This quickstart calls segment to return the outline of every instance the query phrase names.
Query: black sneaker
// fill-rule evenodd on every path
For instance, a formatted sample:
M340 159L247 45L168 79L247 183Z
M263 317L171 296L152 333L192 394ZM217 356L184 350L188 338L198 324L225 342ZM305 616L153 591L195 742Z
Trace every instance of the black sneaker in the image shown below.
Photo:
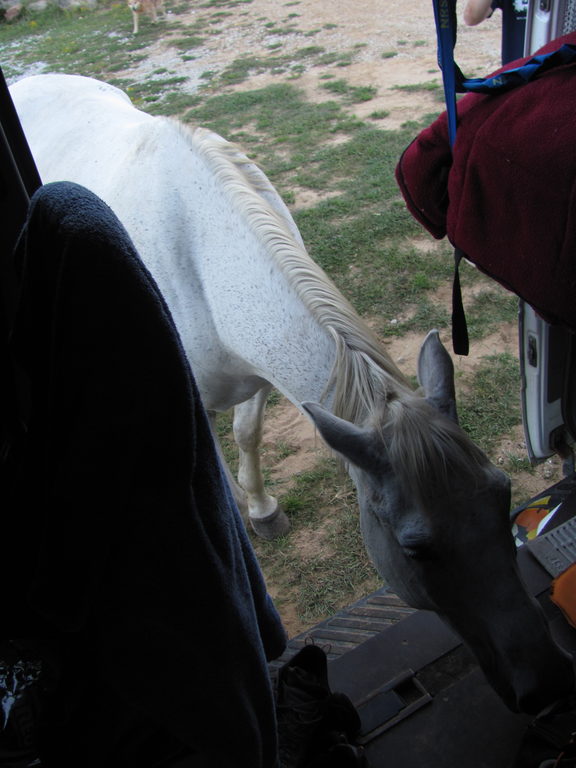
M280 763L282 768L321 768L329 765L335 768L367 765L361 749L350 744L360 731L360 719L350 699L342 693L331 693L328 681L326 654L319 646L307 645L279 670L277 684L277 711ZM319 762L330 754L332 762ZM354 756L357 762L350 762ZM364 762L358 762L361 756Z

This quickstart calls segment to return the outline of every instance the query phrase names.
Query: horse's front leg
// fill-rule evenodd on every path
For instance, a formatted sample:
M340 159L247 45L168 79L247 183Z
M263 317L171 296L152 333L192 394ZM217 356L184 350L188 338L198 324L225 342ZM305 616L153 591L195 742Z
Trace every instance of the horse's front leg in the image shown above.
M290 525L288 519L279 506L277 499L266 493L260 461L260 447L262 436L262 428L267 396L272 386L262 388L248 400L235 406L233 425L234 436L239 449L239 459L238 482L245 492L248 505L250 523L257 534L266 539L274 539L288 532Z

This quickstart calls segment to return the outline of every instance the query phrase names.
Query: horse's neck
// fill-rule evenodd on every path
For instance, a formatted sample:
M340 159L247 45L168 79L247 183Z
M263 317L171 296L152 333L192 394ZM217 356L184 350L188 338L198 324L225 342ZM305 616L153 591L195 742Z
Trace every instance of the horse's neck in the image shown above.
M254 374L270 382L297 406L304 400L324 401L329 405L333 396L333 390L328 389L336 355L336 346L329 332L321 326L288 280L270 263L270 255L258 242L247 237L243 242L243 251L221 247L222 258L218 264L204 261L201 266L205 298L210 308L210 313L221 344L230 354L231 369L241 371L247 364Z
M299 233L297 239L292 233L295 225L284 206L279 213L287 216L284 230L257 226L259 222L249 221L240 206L230 205L230 200L217 184L210 203L205 236L198 241L198 253L208 251L208 256L196 257L204 294L220 341L231 354L250 364L253 373L269 381L298 406L304 400L320 401L331 410L358 423L374 408L374 399L397 389L399 384L406 385L404 377L353 309L317 265L306 255ZM214 227L214 221L224 221L226 226Z

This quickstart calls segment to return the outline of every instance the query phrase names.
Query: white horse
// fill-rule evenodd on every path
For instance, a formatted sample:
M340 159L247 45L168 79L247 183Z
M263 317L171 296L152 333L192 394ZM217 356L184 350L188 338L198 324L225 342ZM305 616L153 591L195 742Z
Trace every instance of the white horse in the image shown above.
M377 570L413 606L434 610L446 618L472 648L491 683L511 707L534 712L574 687L571 660L553 641L537 604L527 595L518 574L509 526L509 482L456 424L452 364L435 331L428 335L419 357L419 378L427 398L417 395L358 315L309 256L288 210L264 174L239 151L216 134L143 113L118 89L90 79L59 74L27 78L10 89L43 181L70 180L85 185L107 202L121 219L168 302L207 410L214 411L235 407L234 429L241 455L239 481L246 493L250 520L257 531L271 537L286 529L275 500L264 491L257 453L266 396L272 386L308 413L329 445L344 457L358 492L363 538Z

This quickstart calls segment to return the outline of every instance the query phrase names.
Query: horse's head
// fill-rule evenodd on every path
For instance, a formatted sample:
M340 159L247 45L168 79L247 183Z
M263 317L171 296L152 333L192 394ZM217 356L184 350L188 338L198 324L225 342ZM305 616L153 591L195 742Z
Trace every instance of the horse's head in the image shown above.
M338 418L316 404L304 404L326 442L349 462L349 472L357 488L364 543L378 572L395 591L413 607L435 611L449 623L474 652L490 683L511 709L533 713L571 691L574 684L571 658L553 642L540 607L527 593L519 575L509 519L510 493L508 477L495 467L456 424L452 361L434 331L427 337L420 354L418 373L427 398L406 394L389 400L380 419L360 427Z

